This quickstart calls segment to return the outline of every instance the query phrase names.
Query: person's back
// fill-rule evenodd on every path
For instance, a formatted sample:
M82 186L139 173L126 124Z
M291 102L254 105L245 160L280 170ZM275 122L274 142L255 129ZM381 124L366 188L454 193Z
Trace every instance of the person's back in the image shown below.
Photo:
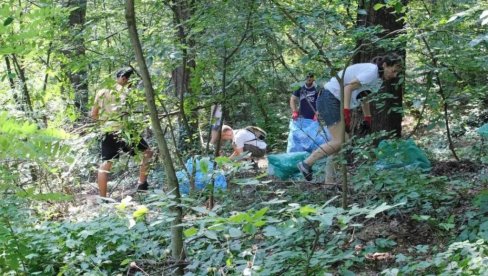
M248 130L244 129L237 129L239 130L234 130L234 137L233 144L238 147L242 148L246 145L252 145L265 150L267 146L265 142L257 138L256 135Z
M234 138L232 144L234 150L240 153L245 152L251 152L251 157L260 158L264 156L266 152L267 145L264 141L259 139L255 134L250 131L246 129L241 129L237 130L234 130Z

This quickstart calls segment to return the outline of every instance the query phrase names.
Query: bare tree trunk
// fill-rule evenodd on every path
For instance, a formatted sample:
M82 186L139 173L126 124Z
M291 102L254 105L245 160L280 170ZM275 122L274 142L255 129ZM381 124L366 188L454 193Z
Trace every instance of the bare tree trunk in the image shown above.
M7 77L9 81L10 88L12 89L12 92L15 104L21 107L22 110L23 108L23 107L22 103L19 98L15 90L15 82L12 76L13 76L11 65L8 56L5 56L4 58L5 60L7 72Z
M23 109L29 113L30 113L30 118L34 118L33 110L33 106L31 100L29 91L27 85L27 80L23 66L20 63L15 54L11 56L13 57L12 58L15 69L20 81L22 94L22 104L26 107Z
M155 137L158 145L160 158L163 162L167 182L172 194L175 196L176 205L171 208L175 218L172 223L172 256L177 265L175 275L183 275L184 271L184 267L183 262L185 257L183 247L183 230L181 226L182 218L182 209L179 205L181 200L181 196L179 191L179 187L169 149L165 139L159 119L155 101L154 91L148 69L143 55L142 48L137 31L134 7L134 0L127 0L126 5L126 14L125 14L131 41L136 57L137 63L140 69L142 80L143 80L146 99L150 113L151 122Z
M196 114L186 114L184 108L185 104L185 93L191 96L190 78L191 80L191 70L195 68L195 60L191 52L195 44L194 40L187 36L191 29L187 21L191 18L191 8L193 1L183 0L167 3L173 12L176 35L181 45L183 57L181 61L181 65L174 69L172 73L172 77L174 85L175 96L179 97L180 109L179 117L180 127L180 131L178 147L181 150L192 149L195 143L194 136L198 127L198 123ZM187 117L190 115L191 119ZM187 142L188 139L190 143Z
M69 0L66 4L68 8L73 8L69 16L69 28L74 31L68 39L73 39L68 42L70 50L65 51L65 53L69 58L69 62L74 62L85 57L84 38L79 34L82 32L86 16L87 0ZM72 87L74 91L74 104L76 109L82 114L86 115L88 110L87 103L88 105L88 85L87 78L88 74L86 68L83 68L75 72L69 71L68 76Z
M397 137L401 137L402 127L401 129L402 113L394 110L398 110L402 108L403 96L403 85L395 85L399 80L393 80L389 82L385 82L380 92L392 95L383 103L384 107L380 109L373 104L371 106L373 121L372 130L377 131L381 130L394 131ZM358 14L356 26L360 27L364 27L380 25L386 31L381 35L386 35L402 29L405 23L400 18L404 15L397 12L392 14L393 10L385 7L378 10L373 8L376 3L384 4L384 0L360 0L358 4L358 8L366 11L366 14ZM361 48L363 49L357 52L353 59L353 63L369 62L373 57L386 54L389 50L380 48L375 45L370 46ZM405 52L404 47L395 50L400 55L405 59ZM370 42L359 40L358 47L364 43ZM402 0L403 5L407 5L408 0ZM389 36L394 37L395 35Z
M449 111L449 106L448 101L441 78L436 69L431 72L435 75L435 80L437 84L438 88L438 92L442 99L443 103L443 112L446 130L446 132L449 148L452 153L454 158L458 161L460 160L456 153L454 145L450 128L449 114L448 109ZM430 57L434 68L439 68L438 60L430 45L423 36L422 39Z

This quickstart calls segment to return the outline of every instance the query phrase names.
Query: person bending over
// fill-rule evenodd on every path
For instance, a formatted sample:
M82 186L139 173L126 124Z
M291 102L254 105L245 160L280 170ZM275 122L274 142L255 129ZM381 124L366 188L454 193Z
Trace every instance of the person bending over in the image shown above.
M316 161L326 156L332 155L338 152L343 145L342 134L345 129L349 131L351 120L351 110L356 108L362 106L365 124L370 127L372 122L369 103L365 94L371 91L378 91L381 87L383 80L387 81L396 78L397 74L402 70L403 59L395 53L383 56L374 58L371 63L361 63L351 65L337 74L340 78L344 78L344 107L343 111L345 124L341 122L340 98L340 85L337 77L332 77L324 86L325 90L320 94L317 100L317 108L319 113L319 117L324 120L332 136L332 140L321 145L319 148L312 152L310 156L302 162L298 163L297 166L307 181L311 181L313 177L312 167Z
M264 156L266 152L266 144L259 136L247 129L241 129L233 130L229 125L222 125L221 140L224 141L231 141L232 143L233 152L229 158L234 160L239 157L242 153L247 152L251 152L251 158L260 158Z

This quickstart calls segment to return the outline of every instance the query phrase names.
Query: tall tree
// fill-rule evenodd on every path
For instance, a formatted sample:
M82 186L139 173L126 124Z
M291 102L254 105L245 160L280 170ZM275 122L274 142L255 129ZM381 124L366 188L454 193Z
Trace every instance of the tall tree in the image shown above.
M382 0L360 0L358 3L358 14L356 24L358 28L381 27L382 31L378 34L380 39L389 39L394 38L401 34L404 27L404 22L403 17L405 13L408 0L403 0L392 6L386 6ZM398 79L384 83L383 87L381 91L385 96L386 99L381 106L372 104L373 123L372 128L375 131L381 130L394 131L396 136L400 137L402 130L401 126L402 118L402 112L400 111L402 107L404 86L398 82ZM370 62L373 57L385 54L389 52L394 51L405 58L405 45L401 44L395 47L388 48L379 46L376 39L360 39L357 43L358 51L353 58L353 63Z
M87 112L88 96L87 68L84 64L85 50L83 34L82 34L85 22L87 5L87 0L68 0L66 6L71 10L69 16L68 26L71 33L68 40L68 48L63 52L68 56L70 64L67 74L75 96L74 106L80 112L84 114Z
M181 196L179 190L179 186L169 148L166 142L159 118L155 102L155 98L154 91L148 68L146 63L137 31L134 7L134 0L127 0L126 5L126 19L129 31L131 41L135 54L138 66L140 67L141 75L143 80L146 99L150 113L151 122L157 142L159 150L159 154L165 169L166 178L168 185L176 203L172 208L175 217L172 223L172 256L176 264L177 269L175 275L183 275L183 261L185 257L183 246L183 229L181 225L182 221L183 213L180 200Z
M178 147L183 150L187 148L187 145L193 145L194 135L195 131L198 127L198 123L195 114L185 114L185 94L191 94L191 87L190 85L191 73L195 66L195 58L192 52L195 45L194 39L189 36L191 29L190 21L192 14L191 12L194 0L182 0L178 1L168 1L167 3L170 7L173 13L173 18L177 40L181 51L182 56L179 65L172 71L172 78L174 86L175 95L179 100L180 105L179 108L180 112L179 114L180 128L179 143ZM191 141L189 144L187 140Z

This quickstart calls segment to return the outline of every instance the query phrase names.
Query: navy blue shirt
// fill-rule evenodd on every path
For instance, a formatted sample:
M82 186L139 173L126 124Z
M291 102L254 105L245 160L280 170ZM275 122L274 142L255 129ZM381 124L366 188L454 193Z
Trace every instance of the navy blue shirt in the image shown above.
M304 84L303 86L294 92L292 94L300 99L299 108L299 115L307 119L313 119L314 116L316 111L316 102L318 95L318 90L316 86L317 85L311 85L313 86L307 88Z

